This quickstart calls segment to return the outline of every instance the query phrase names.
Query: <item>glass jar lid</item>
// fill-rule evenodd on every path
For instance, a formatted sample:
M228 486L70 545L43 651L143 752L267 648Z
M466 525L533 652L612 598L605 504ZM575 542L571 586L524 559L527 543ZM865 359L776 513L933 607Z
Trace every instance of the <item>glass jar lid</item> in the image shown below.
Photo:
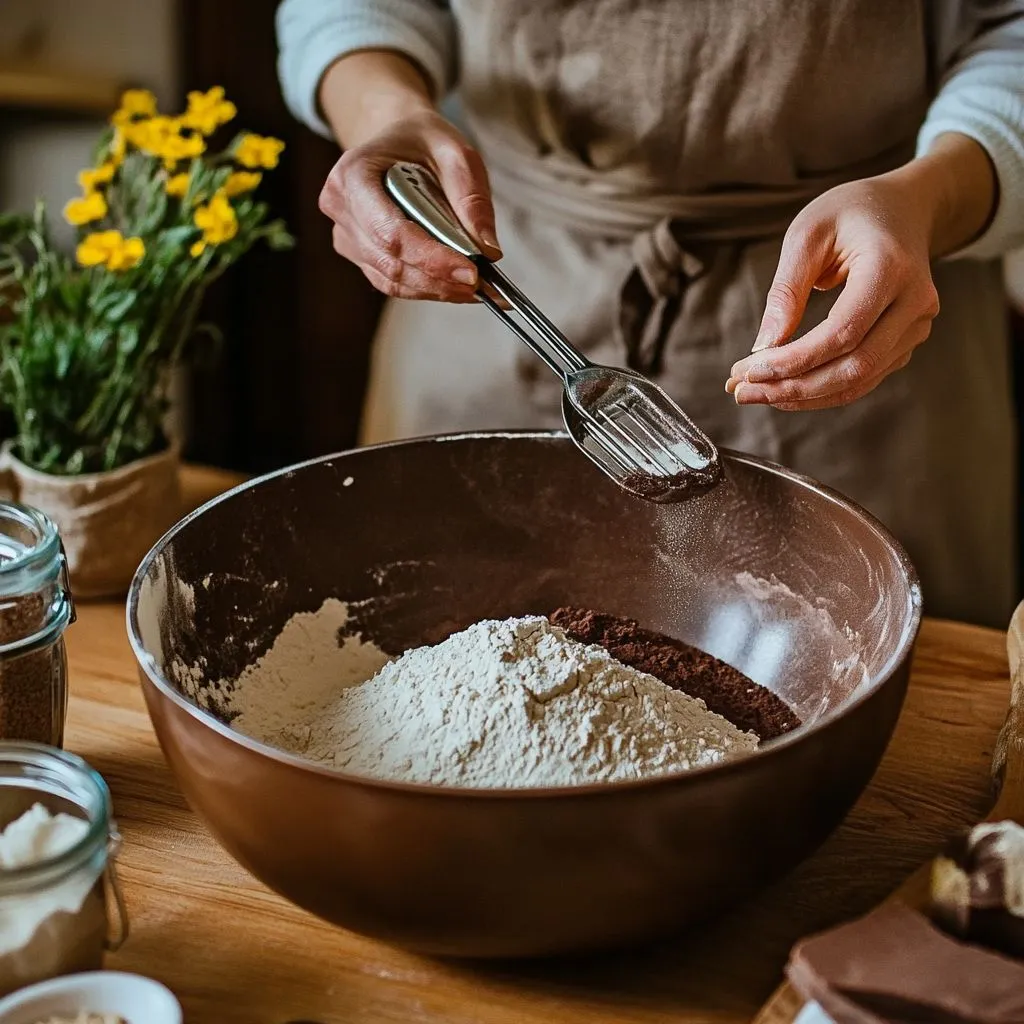
M13 502L0 502L0 598L38 592L59 579L66 579L65 559L57 527L49 517L39 510Z
M17 656L51 645L77 617L68 578L67 561L59 533L53 521L41 511L15 502L0 502L0 603L6 608L16 607L9 603L36 596L41 602L40 613L29 616L27 631L15 630L15 635L4 635L0 644L0 656Z

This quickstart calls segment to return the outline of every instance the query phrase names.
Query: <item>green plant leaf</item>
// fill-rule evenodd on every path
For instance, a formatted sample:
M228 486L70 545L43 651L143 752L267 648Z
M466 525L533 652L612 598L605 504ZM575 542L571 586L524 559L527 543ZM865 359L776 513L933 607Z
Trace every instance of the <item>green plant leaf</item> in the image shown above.
M118 334L118 347L119 351L123 356L127 357L132 355L138 347L140 338L139 331L139 325L136 323L129 323L122 325Z
M117 322L123 319L138 300L138 292L132 289L127 289L123 291L114 291L109 294L107 302L102 310L96 310L97 314L112 322Z

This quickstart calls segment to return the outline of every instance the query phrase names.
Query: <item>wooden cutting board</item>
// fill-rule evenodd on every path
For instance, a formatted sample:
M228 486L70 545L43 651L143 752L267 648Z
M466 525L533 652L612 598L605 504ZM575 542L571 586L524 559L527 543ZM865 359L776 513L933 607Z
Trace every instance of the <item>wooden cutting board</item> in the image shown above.
M992 771L997 797L995 804L985 820L992 821L1012 820L1024 825L1024 602L1013 614L1007 638L1007 649L1012 683L1009 709L995 749ZM783 982L754 1020L753 1024L793 1024L805 1003L788 982ZM931 866L930 860L908 878L888 899L901 901L917 909L924 909L928 901Z

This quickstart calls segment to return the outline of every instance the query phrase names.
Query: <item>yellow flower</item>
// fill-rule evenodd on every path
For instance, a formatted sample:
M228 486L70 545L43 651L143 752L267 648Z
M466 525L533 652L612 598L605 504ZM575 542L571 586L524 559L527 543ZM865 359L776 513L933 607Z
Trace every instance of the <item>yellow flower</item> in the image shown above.
M192 257L197 258L206 250L207 244L205 241L199 240L192 245L190 249L190 254Z
M194 158L202 154L205 149L205 142L199 134L182 135L183 119L159 115L154 117L125 124L121 129L130 144L148 154L161 158L169 169L182 160Z
M137 148L146 150L161 146L165 138L175 129L171 118L161 115L132 122L122 126L122 130L128 142Z
M163 141L172 130L172 118L159 115L154 117L135 121L129 121L120 125L120 131L129 145L148 152L153 152L162 145Z
M145 247L141 238L136 237L124 238L118 230L90 233L77 247L76 258L80 265L87 267L104 266L113 271L127 270L137 265L145 256Z
M111 123L117 127L122 129L134 123L141 118L150 118L157 115L156 97L149 90L136 89L126 91L122 96L121 105L113 114L110 119Z
M263 175L257 172L248 172L242 171L233 173L224 181L223 190L226 196L230 198L254 190L259 184Z
M189 173L183 172L172 176L167 179L165 186L166 192L170 195L177 198L183 198L187 191L189 183L190 177Z
M116 168L114 163L108 161L93 169L84 169L77 174L79 183L87 195L96 190L99 186L109 183L113 178Z
M235 212L227 198L222 192L217 192L208 203L196 209L193 222L203 231L203 242L212 245L219 245L234 238L238 230L238 222Z
M145 248L143 240L138 237L130 237L123 240L122 244L112 252L107 262L108 269L115 271L127 270L133 268L139 264L145 255Z
M121 107L114 116L125 115L131 116L138 115L148 117L156 115L157 110L156 97L151 91L143 89L132 89L123 93L121 100Z
M224 88L217 86L204 93L195 91L188 93L188 107L183 119L184 125L209 136L220 126L232 120L237 112L235 105L224 98Z
M80 226L102 218L106 215L108 209L106 201L101 193L93 192L83 197L69 201L64 208L64 217L71 225Z
M114 248L119 245L122 238L119 231L108 231L104 232L91 233L79 243L76 252L76 260L83 266L89 267L105 264Z
M271 169L277 166L279 157L285 146L283 142L274 138L261 136L249 133L243 136L237 145L234 155L236 161L245 167L252 169L261 168Z
M205 151L205 143L202 137L197 134L188 135L170 134L165 138L156 154L162 157L166 168L171 169L180 161L197 157Z

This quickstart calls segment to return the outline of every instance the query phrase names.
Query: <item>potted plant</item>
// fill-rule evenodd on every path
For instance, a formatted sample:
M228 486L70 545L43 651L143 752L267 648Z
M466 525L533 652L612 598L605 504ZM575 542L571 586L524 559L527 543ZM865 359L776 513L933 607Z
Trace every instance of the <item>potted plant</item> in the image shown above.
M68 203L63 215L77 230L77 249L70 255L53 246L41 203L33 215L0 217L0 400L14 419L16 433L3 450L4 475L15 498L49 513L61 529L76 595L84 597L122 593L146 550L179 516L178 451L166 428L172 371L196 351L196 341L213 332L197 327L197 316L206 288L257 242L286 249L294 242L280 221L269 221L267 206L254 197L263 173L277 166L283 142L240 132L219 153L211 150L211 138L237 113L220 88L189 94L187 111L177 116L161 115L151 92L127 91L97 149L95 165L79 173L82 194Z

